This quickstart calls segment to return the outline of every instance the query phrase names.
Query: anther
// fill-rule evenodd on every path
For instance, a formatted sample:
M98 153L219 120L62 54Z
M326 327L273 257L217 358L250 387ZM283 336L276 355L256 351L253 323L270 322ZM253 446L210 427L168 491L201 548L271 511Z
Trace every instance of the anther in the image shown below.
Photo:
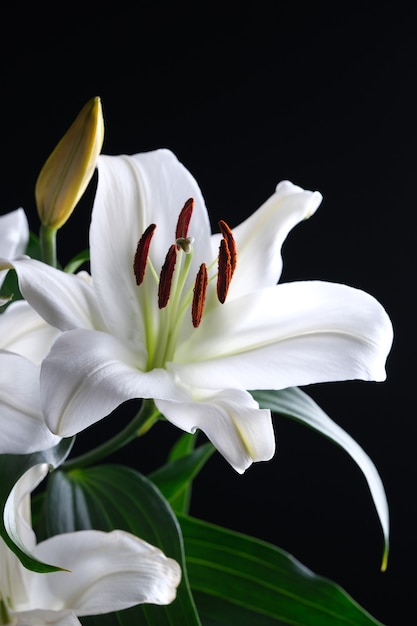
M133 267L134 272L136 279L136 284L139 285L141 284L144 278L147 263L149 248L156 226L155 224L151 224L144 232L139 240L135 254L134 258Z
M177 248L176 244L172 244L169 249L160 273L160 276L158 290L158 305L160 309L164 308L167 304L169 299L171 289L172 279L175 267L177 252L176 248Z
M218 298L221 303L225 302L232 276L232 272L231 255L229 249L228 244L226 239L222 239L220 243L218 259L217 291Z
M230 255L230 260L232 276L235 270L237 261L237 249L234 237L232 231L225 221L221 220L218 223L221 232L223 236L227 243Z
M203 263L198 271L195 283L193 296L192 307L192 322L194 327L197 328L201 321L206 297L206 293L208 282L208 278L206 265Z
M180 213L178 218L176 230L175 239L183 239L187 238L189 225L191 218L194 206L194 198L189 198L185 203Z

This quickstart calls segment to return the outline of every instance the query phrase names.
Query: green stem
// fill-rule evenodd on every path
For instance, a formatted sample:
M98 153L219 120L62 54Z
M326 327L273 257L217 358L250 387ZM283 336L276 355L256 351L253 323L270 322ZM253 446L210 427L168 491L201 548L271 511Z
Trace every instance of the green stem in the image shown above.
M41 253L42 261L47 264L53 267L57 267L56 240L56 236L57 230L43 224L41 224L40 231L40 241Z
M143 400L141 407L136 415L132 420L125 428L110 439L94 449L67 461L63 464L62 468L66 470L71 469L89 466L115 452L122 447L129 443L134 439L146 433L161 415L152 400Z

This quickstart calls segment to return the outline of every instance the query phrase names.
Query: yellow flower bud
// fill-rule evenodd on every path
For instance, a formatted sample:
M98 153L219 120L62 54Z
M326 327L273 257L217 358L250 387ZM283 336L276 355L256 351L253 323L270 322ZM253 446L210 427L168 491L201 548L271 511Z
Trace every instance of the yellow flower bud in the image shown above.
M35 196L39 217L43 225L56 230L66 222L85 190L93 175L97 159L102 147L104 136L104 125L100 97L94 97L84 106L71 126L46 161L38 177L35 188Z

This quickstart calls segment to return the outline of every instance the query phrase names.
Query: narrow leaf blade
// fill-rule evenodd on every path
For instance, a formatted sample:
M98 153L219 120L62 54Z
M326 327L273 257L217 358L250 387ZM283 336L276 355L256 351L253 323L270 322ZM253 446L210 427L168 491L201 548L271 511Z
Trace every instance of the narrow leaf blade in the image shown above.
M372 460L352 437L338 425L316 404L314 400L299 388L295 387L277 391L256 391L250 392L262 408L268 408L273 412L300 422L322 434L345 450L357 464L365 476L382 528L384 543L381 570L386 570L389 548L389 512L387 499L384 487L378 472Z
M347 593L334 583L315 574L286 552L268 543L187 516L179 516L184 538L188 569L192 589L204 626L223 626L227 624L243 626L318 626L383 626L353 600Z

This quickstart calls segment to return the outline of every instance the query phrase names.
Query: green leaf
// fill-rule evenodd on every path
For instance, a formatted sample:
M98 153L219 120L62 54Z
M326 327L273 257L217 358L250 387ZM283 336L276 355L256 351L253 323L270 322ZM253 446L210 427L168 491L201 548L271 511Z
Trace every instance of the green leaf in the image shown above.
M262 408L268 408L273 412L295 420L304 424L324 435L345 450L353 459L362 471L367 481L381 525L384 539L384 543L381 570L386 571L389 548L389 513L387 500L383 484L375 465L370 458L354 439L338 425L305 393L300 389L296 387L277 391L263 390L250 392Z
M7 500L17 481L31 468L39 464L47 463L52 469L61 465L69 453L73 443L73 439L63 439L58 445L45 451L24 455L14 455L8 454L0 455L0 502L1 508L0 535L9 547L17 556L25 567L31 570L39 572L47 572L56 571L61 568L40 562L27 550L17 532L13 507L6 507Z
M352 599L347 593L334 583L315 574L284 551L268 543L186 516L178 516L183 533L189 575L192 591L204 626L255 626L379 626L383 626Z
M124 611L103 616L83 618L82 623L87 625L130 626L172 626L178 624L182 626L201 626L188 582L181 530L172 509L152 482L135 470L124 466L108 464L84 469L74 469L67 472L60 470L51 474L47 487L44 512L49 535L90 528L107 531L118 529L127 531L160 548L167 555L177 560L182 569L182 581L177 591L177 599L169 606L140 605Z
M211 456L215 450L211 443L206 443L189 452L189 441L187 442L181 438L175 450L171 452L170 458L175 459L168 462L160 468L147 477L153 481L169 502L175 512L184 513L188 512L188 508L190 499L192 481Z
M68 273L72 273L76 272L81 265L90 259L90 253L89 249L85 249L72 258L66 266L65 265L64 271Z

